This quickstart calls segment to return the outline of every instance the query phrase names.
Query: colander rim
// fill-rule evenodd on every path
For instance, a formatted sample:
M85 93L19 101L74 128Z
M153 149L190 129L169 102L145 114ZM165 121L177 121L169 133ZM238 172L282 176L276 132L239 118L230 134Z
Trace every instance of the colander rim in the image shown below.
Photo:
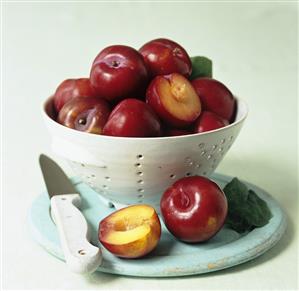
M196 137L209 135L217 132L221 132L229 128L233 127L242 122L247 118L249 109L248 108L248 104L242 99L236 96L234 96L236 100L237 104L237 111L240 103L243 105L244 111L242 116L237 120L224 127L209 131L200 133L193 133L184 135L174 136L150 137L123 137L102 135L89 133L73 129L62 125L50 117L47 111L47 107L49 103L53 104L53 100L54 96L52 95L42 102L41 110L44 118L54 126L60 129L65 131L69 134L73 134L78 136L81 136L85 138L107 140L115 140L113 141L120 140L141 141L156 141L160 140L161 141L177 139L182 139L190 137Z

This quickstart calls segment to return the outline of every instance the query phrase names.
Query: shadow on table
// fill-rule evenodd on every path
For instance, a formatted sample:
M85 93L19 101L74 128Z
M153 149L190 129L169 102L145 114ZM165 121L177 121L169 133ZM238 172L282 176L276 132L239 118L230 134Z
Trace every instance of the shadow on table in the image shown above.
M226 269L220 270L214 272L197 275L192 275L193 278L195 276L206 277L218 275L225 275L244 271L251 268L265 263L269 263L271 260L280 255L286 250L294 238L294 225L287 214L286 213L287 224L287 228L285 233L277 244L272 248L260 256L252 260Z

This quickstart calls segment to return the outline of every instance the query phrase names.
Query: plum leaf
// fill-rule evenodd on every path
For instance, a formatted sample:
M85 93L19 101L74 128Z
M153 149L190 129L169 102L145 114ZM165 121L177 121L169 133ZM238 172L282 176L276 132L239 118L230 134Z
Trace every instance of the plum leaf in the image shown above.
M191 57L192 67L192 73L190 77L191 81L192 80L199 77L212 77L212 62L209 58L202 56L194 56L196 57Z
M247 186L236 178L233 178L231 182L226 185L223 190L226 196L228 203L228 214L226 220L226 224L231 228L238 232L242 232L249 231L256 227L261 227L267 224L272 216L271 212L266 202L259 197L253 190L247 188Z

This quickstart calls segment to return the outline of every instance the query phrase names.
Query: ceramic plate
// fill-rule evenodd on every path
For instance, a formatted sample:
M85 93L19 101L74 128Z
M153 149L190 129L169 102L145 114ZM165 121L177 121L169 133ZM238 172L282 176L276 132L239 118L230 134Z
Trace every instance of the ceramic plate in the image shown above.
M101 272L144 277L165 277L191 275L210 272L234 266L253 259L262 254L269 249L274 246L284 233L286 226L286 219L282 210L275 200L267 193L261 189L251 184L247 183L248 187L254 190L260 197L266 201L271 211L273 216L267 225L263 227L254 229L250 232L241 235L231 229L224 227L217 235L207 242L199 244L188 244L180 242L173 237L166 229L161 220L162 226L162 236L156 249L151 253L143 258L131 260L117 258L103 248L103 264L97 270ZM56 228L50 216L49 207L50 203L47 193L42 193L34 202L29 212L29 224L30 230L34 238L46 251L60 259L64 260ZM106 216L116 210L103 203L98 194L86 185L77 179L72 179L78 191L82 196L82 205L81 209L90 226L91 235L93 244L98 245L97 233L99 221ZM233 178L218 174L214 174L211 178L215 181L222 187Z

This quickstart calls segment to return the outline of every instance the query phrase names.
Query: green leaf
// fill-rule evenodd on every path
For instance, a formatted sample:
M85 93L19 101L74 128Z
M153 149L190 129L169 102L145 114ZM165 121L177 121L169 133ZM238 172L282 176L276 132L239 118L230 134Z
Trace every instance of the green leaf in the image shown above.
M272 216L272 215L265 201L258 197L256 193L254 191L250 190L247 192L249 193L247 202L248 204L248 208L254 209L256 211L252 211L248 216L248 219L254 226L259 227L266 225Z
M190 79L192 80L199 77L212 77L212 61L206 57L202 56L194 56L196 57L191 57L192 67L192 73Z
M247 221L238 216L235 216L231 215L227 217L226 222L225 222L227 226L240 233L247 231L248 231L252 230L252 226L247 223Z
M254 228L263 226L267 224L272 216L271 212L266 203L266 202L259 197L257 195L253 190L247 188L247 186L236 178L233 178L224 188L224 192L227 198L228 204L228 213L226 221L227 225L238 232L242 232L249 231Z

